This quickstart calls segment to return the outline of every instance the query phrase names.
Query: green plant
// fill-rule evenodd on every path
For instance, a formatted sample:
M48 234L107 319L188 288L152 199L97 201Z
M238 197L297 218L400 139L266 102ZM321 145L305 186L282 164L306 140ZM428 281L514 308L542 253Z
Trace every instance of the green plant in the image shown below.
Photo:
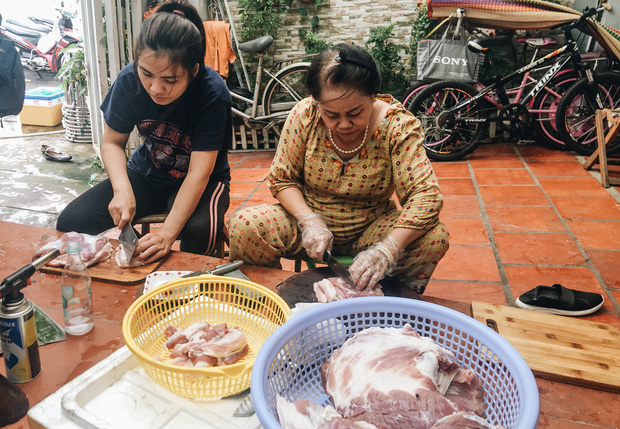
M410 42L408 52L411 56L410 60L415 70L417 62L417 48L418 42L424 38L436 24L436 20L432 20L427 17L427 8L425 3L419 7L412 26Z
M306 43L305 52L308 54L318 53L331 47L332 43L328 42L324 37L313 32L309 32L305 35Z
M394 24L383 28L377 28L371 29L369 38L365 44L369 52L373 57L377 63L381 72L382 82L382 92L388 93L398 98L403 94L407 87L408 81L404 73L404 66L398 53L406 47L389 41L389 38L394 36L393 30Z
M63 90L67 92L67 87L71 84L77 84L76 87L79 88L78 96L84 96L87 92L87 86L86 71L83 48L77 45L73 44L66 47L61 50L62 54L63 62L55 77L55 79L62 81Z
M244 40L249 40L266 35L276 36L278 30L283 25L280 20L280 15L286 11L286 4L288 0L239 0L240 14L240 18L243 30L242 33Z
M297 9L299 13L302 17L307 17L309 21L311 28L309 32L307 29L300 29L298 33L302 37L306 37L310 33L316 33L319 23L318 11L318 7L323 3L323 0L297 0L303 5ZM295 0L286 0L286 3L289 8L292 8Z

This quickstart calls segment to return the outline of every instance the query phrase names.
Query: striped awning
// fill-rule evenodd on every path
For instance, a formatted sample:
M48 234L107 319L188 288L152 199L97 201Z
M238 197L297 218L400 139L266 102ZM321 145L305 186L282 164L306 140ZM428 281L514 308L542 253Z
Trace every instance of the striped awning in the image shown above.
M520 29L524 30L549 28L578 18L582 14L571 8L550 2L538 0L426 0L428 18L442 19L454 14L457 8L465 8L465 16L468 23L484 28L505 29ZM595 20L588 18L588 26L586 30L610 55L620 58L620 31L601 24Z

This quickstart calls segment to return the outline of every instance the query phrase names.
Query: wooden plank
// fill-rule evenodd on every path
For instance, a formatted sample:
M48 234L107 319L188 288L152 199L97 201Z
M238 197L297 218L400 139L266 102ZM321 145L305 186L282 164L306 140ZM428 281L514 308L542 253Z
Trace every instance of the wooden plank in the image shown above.
M488 326L495 326L498 333L513 345L526 361L535 375L544 378L616 392L620 392L620 330L614 326L573 317L559 316L528 310L474 301L472 305L473 317Z
M114 252L111 257L104 261L89 267L88 270L92 280L115 283L123 285L136 285L144 282L146 276L152 272L157 270L160 265L167 259L168 255L153 263L137 267L129 268L121 268L117 265ZM44 265L40 270L41 272L61 275L64 267ZM110 239L115 252L118 247L118 240Z

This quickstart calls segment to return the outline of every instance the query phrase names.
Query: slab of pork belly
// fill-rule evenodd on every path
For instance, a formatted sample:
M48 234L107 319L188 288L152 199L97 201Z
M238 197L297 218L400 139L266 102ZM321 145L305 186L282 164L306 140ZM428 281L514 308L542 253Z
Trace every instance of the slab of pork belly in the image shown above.
M283 429L378 429L374 425L364 422L357 422L344 419L340 416L332 406L328 406L324 407L311 401L303 399L292 403L278 395L276 398L276 404L279 420Z
M314 283L313 288L319 302L324 303L355 297L370 296L384 296L380 285L370 290L361 290L353 289L346 284L340 277L331 277Z
M369 328L358 333L340 347L323 366L321 375L326 392L331 396L336 409L343 417L372 423L379 428L389 429L399 427L429 429L438 419L458 411L471 411L462 404L450 400L444 395L461 367L455 356L435 343L432 339L420 336L408 324L401 328Z
M64 266L67 261L66 246L69 241L76 241L80 244L81 250L81 256L87 267L106 260L111 256L113 249L108 237L102 236L96 236L74 232L63 233L61 237L42 246L33 257L33 260L45 254L54 249L59 249L62 254L47 264L51 266Z

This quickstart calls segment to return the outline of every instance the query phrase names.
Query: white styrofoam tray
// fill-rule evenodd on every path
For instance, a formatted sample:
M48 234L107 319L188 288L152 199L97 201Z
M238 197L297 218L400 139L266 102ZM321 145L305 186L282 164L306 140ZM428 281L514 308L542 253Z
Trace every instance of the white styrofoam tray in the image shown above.
M258 429L261 425L255 413L249 417L233 417L234 412L250 391L223 399L210 401L192 400L176 395L161 387L151 380L142 369L137 360L125 346L91 368L30 409L28 419L44 427L53 428L113 428L130 427L134 429L210 428L217 429L221 428Z

